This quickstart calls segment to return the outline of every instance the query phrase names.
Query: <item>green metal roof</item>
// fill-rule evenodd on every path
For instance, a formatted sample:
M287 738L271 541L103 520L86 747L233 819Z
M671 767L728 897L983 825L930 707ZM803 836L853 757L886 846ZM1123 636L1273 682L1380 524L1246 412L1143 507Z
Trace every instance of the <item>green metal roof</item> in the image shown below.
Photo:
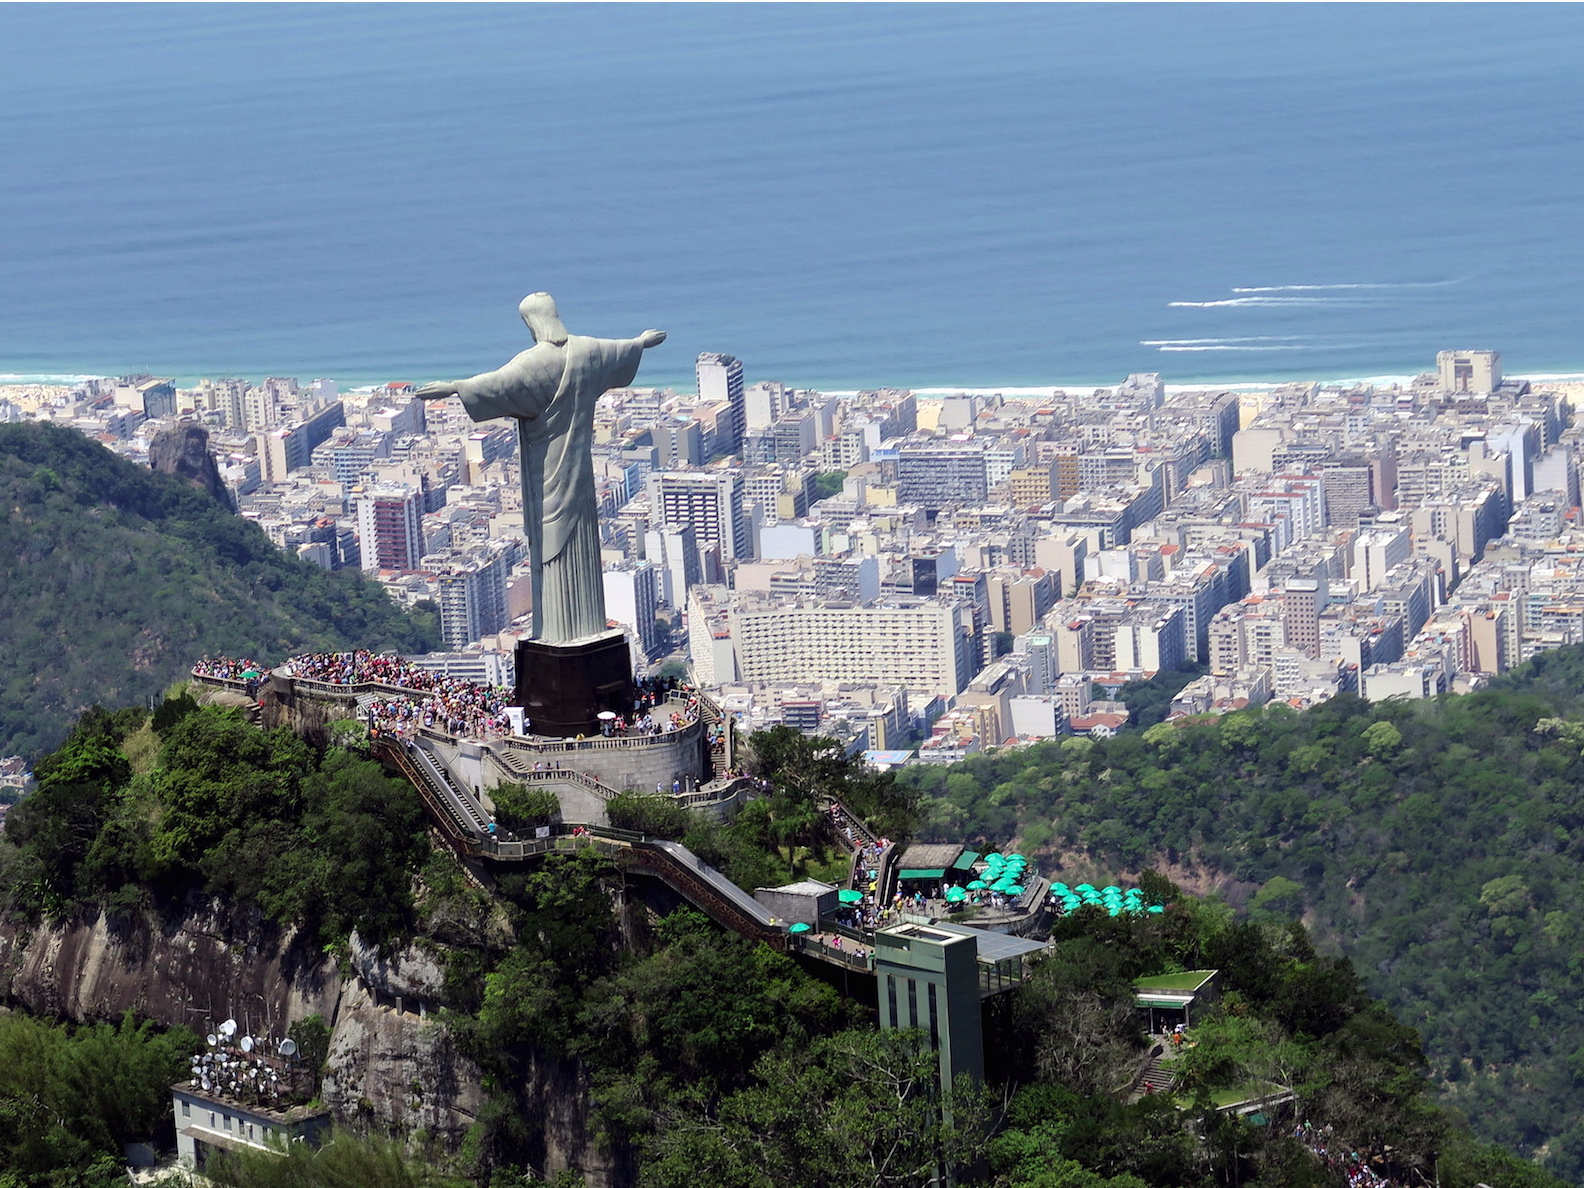
M952 865L952 869L959 870L970 870L981 855L968 851L964 851Z

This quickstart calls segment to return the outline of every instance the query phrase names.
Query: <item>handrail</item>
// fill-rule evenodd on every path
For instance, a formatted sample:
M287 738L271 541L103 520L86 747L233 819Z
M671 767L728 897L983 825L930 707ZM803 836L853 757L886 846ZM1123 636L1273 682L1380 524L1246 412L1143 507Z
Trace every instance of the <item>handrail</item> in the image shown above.
M522 861L547 853L594 845L626 867L646 871L661 879L722 925L748 938L762 941L784 951L789 934L771 922L767 909L684 846L631 831L604 827L577 826L581 832L569 834L567 825L558 826L551 837L508 842L490 835L468 837L458 810L463 807L447 784L423 773L423 766L433 766L433 760L419 747L404 747L385 737L375 740L374 753L392 761L417 790L431 817L439 824L450 845L466 856L504 861ZM437 795L437 791L452 793L448 796Z
M436 778L449 798L459 805L480 834L487 834L489 822L482 806L472 795L458 785L447 766L440 762L423 747L415 743L412 751L420 757L432 776Z
M450 845L465 856L477 856L479 849L477 837L470 835L462 820L421 774L416 765L412 763L405 749L387 738L375 739L372 747L373 753L394 763L416 790L428 813Z
M553 769L535 771L519 765L522 761L515 756L490 746L486 751L499 771L514 781L543 784L571 782L590 791L607 802L621 791L585 772L569 768L558 767Z
M668 745L689 740L690 736L696 736L703 728L702 720L696 719L673 731L662 731L656 734L632 734L608 737L602 735L583 739L532 739L519 736L508 736L501 741L509 748L537 753L571 752L580 750L629 749L634 747Z
M828 962L847 966L867 972L873 972L874 960L872 949L861 954L849 950L837 949L803 935L789 937L789 947ZM873 944L869 938L861 938L867 943Z

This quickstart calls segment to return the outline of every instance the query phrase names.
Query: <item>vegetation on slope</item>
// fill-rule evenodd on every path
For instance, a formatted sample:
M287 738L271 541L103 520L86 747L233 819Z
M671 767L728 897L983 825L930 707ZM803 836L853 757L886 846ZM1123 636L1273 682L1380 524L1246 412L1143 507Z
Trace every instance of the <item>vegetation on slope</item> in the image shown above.
M1150 875L1150 895L1171 905L1160 915L1116 920L1087 910L1063 922L1030 981L997 1002L988 1037L990 1088L933 1086L934 1057L921 1033L879 1034L872 1015L791 958L722 932L687 907L659 917L633 910L622 872L592 848L498 874L493 895L468 882L450 856L427 848L412 791L345 750L316 754L290 735L256 730L232 713L173 699L148 720L140 710L88 714L61 750L40 765L41 789L20 808L19 829L0 843L0 888L21 910L63 912L93 900L130 904L200 885L336 939L353 926L373 938L421 934L448 961L445 1024L484 1071L488 1099L470 1141L445 1173L492 1186L528 1184L545 1163L543 1115L566 1086L587 1086L593 1132L632 1183L730 1188L914 1188L942 1157L979 1169L995 1188L1212 1188L1221 1184L1305 1185L1326 1183L1319 1165L1279 1127L1259 1127L1215 1112L1216 1097L1258 1079L1291 1086L1303 1117L1334 1125L1345 1142L1380 1152L1407 1182L1437 1167L1446 1188L1555 1186L1544 1171L1472 1142L1455 1118L1429 1102L1417 1037L1365 996L1347 960L1317 954L1300 925L1238 921L1216 903L1183 899L1167 881ZM1202 1020L1178 1100L1127 1100L1145 1052L1132 1002L1133 978L1206 966L1221 969L1225 994L1218 1014ZM779 735L754 742L783 819L797 822L811 790L835 779L880 819L906 810L906 795L810 743ZM232 1184L440 1182L387 1146L353 1144L333 1156L241 1163L225 1172ZM142 1089L87 1103L99 1127L61 1175L28 1164L59 1119L38 1115L46 1137L0 1166L0 1183L88 1188L103 1147L155 1123L120 1120ZM26 1093L0 1072L0 1118L30 1107ZM180 1073L147 1060L136 1066L151 1084ZM1006 1102L1006 1126L992 1138L988 1122ZM166 1041L179 1058L191 1036Z
M130 463L72 429L32 423L0 425L0 615L0 754L39 755L59 743L71 721L92 704L123 705L157 696L204 654L250 655L271 662L296 652L354 646L427 651L439 636L433 616L412 616L398 608L378 586L350 572L329 573L275 547L255 524L229 513L184 481Z
M164 704L148 729L144 710L92 711L80 721L62 747L37 765L39 789L11 810L0 843L0 905L29 916L63 917L95 903L118 913L178 899L194 889L259 908L281 924L298 924L327 943L345 939L354 928L375 943L411 932L414 918L412 876L428 855L421 805L410 784L387 777L375 763L338 748L319 754L287 731L259 731L233 710L198 708L184 698ZM130 737L147 743L154 735L136 774L126 754Z
M1584 650L1549 653L1488 691L1432 701L1369 703L1347 696L1299 714L1279 705L1194 723L1163 724L1100 742L1075 739L977 758L950 768L913 768L904 779L929 797L924 836L943 839L1022 837L1026 848L1073 856L1115 871L1140 871L1162 863L1237 883L1236 896L1257 920L1303 915L1326 945L1349 954L1397 1016L1423 1032L1433 1076L1483 1136L1544 1157L1547 1167L1575 1183L1584 1179L1584 999L1577 991L1584 968L1584 724L1577 720L1584 683Z
M162 1135L167 1146L174 1142L169 1086L186 1074L188 1057L202 1046L200 1039L185 1026L161 1033L126 1016L118 1026L102 1023L72 1028L26 1017L0 1014L0 1185L19 1188L104 1188L127 1183L122 1144Z
M611 825L680 842L746 890L810 878L842 883L849 874L853 852L835 835L824 803L834 797L887 838L900 841L912 835L917 812L917 793L888 774L876 773L857 757L845 755L834 739L809 737L784 725L751 734L745 756L746 770L765 784L765 794L746 803L730 822L718 822L706 814L685 809L669 796L627 792L612 798L607 807Z

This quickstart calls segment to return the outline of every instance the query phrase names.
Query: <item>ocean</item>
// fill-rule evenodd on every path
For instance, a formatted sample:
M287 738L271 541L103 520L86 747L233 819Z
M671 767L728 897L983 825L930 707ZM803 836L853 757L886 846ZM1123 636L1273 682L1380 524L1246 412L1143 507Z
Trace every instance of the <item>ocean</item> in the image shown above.
M526 291L550 290L574 332L621 337L658 325L672 337L647 357L639 382L691 388L693 356L705 349L742 357L748 377L836 391L870 387L1029 389L1112 383L1137 370L1188 383L1414 374L1448 346L1500 349L1509 373L1583 374L1584 91L1578 85L1584 9L1575 5L137 5L0 5L0 372L13 376L108 374L329 376L350 384L464 375L494 367L529 341L514 308Z

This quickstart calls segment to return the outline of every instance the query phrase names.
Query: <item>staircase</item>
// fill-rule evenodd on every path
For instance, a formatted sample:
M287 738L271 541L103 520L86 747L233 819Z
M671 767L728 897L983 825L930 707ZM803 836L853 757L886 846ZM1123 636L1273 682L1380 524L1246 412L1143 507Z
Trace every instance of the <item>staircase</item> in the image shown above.
M731 766L731 758L726 739L731 727L729 722L724 722L722 713L713 700L701 694L699 698L700 717L704 727L705 737L709 739L707 760L708 768L705 777L700 783L706 784L726 776ZM718 737L711 736L718 726L720 728Z
M493 757L501 771L512 779L528 784L572 783L592 791L601 799L608 801L620 791L583 772L564 768L535 771L526 759L508 748L491 748L488 753Z
M1170 1093L1176 1082L1176 1073L1171 1067L1172 1059L1163 1045L1155 1050L1135 1084L1135 1093L1160 1095Z

